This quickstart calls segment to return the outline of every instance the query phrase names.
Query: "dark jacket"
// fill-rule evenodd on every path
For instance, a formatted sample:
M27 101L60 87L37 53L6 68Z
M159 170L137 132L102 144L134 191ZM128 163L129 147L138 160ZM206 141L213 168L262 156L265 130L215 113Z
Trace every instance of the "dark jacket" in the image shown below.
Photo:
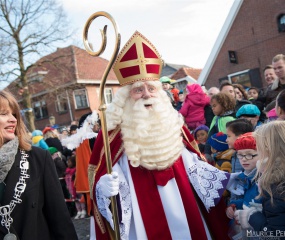
M267 195L263 198L263 202L262 204L263 208L263 212L257 212L251 215L249 219L249 224L253 227L255 231L264 231L265 227L266 228L268 233L268 231L274 231L278 230L284 233L285 229L285 193L280 193L276 191L276 186L272 186L273 194L273 206L271 203L269 194L265 194ZM278 239L285 239L284 234ZM285 185L284 187L283 185L283 191L284 189Z
M23 240L60 240L58 239L74 240L78 239L77 235L67 209L61 188L52 158L48 151L35 147L30 151L26 153L30 154L28 158L29 166L28 174L31 176L26 180L26 187L21 196L22 202L17 204L12 213L13 222L10 231L18 236L18 239ZM1 205L8 205L13 198L15 186L19 179L20 173L20 166L21 154L18 150L14 163L5 180L6 186L4 196ZM0 224L0 239L3 239L7 232L6 228Z

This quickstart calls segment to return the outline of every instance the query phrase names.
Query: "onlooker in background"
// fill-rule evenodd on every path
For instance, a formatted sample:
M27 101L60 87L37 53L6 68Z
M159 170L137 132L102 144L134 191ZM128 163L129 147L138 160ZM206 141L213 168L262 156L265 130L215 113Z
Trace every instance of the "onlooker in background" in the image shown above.
M232 96L236 100L235 104L235 108L234 111L237 112L240 107L246 104L248 104L251 102L245 99L238 100L236 96L234 85L226 81L222 83L220 87L220 92L226 93ZM237 84L236 86L238 86Z
M234 152L234 150L233 149L229 149L229 147L226 141L227 137L227 135L222 132L218 132L210 137L208 140L208 144L211 146L212 158L213 159L215 163L215 167L223 171L231 173L231 168L232 170L231 163L231 159Z
M277 78L272 84L272 85L268 91L267 90L265 105L266 106L271 102L276 99L277 95L284 89L285 89L285 55L281 54L279 54L275 56L272 61L272 65L276 74Z
M250 208L252 205L261 207L262 199L255 199L259 194L256 179L254 180L255 175L257 170L256 168L256 164L259 158L256 148L256 141L251 132L242 135L236 140L234 144L234 148L236 149L239 160L244 169L244 171L239 174L235 180L237 185L234 188L239 190L241 194L239 195L235 194L231 194L230 200L226 212L228 218L233 219L235 214L238 215L238 211L241 210ZM245 231L241 229L240 234L246 237ZM233 222L234 225L234 219Z
M179 100L179 95L178 97L179 93L179 89L175 88L174 82L175 83L176 81L175 80L171 80L170 88L170 92L171 92L174 99L176 106Z
M220 92L229 94L230 95L235 99L236 97L234 89L233 84L229 83L228 81L224 81L220 86L219 91L220 89Z
M278 117L276 113L276 109L274 108L272 109L268 112L266 113L267 119L268 117L267 122L270 122L278 119Z
M185 100L182 107L179 112L183 115L185 122L187 125L189 130L193 130L200 125L206 124L205 123L204 111L204 107L210 103L210 99L204 92L199 84L190 84L192 85L187 85L186 89L187 93Z
M78 239L74 226L71 220L65 204L62 192L53 161L48 151L44 150L40 148L31 146L30 140L20 113L20 108L16 99L8 92L4 91L0 91L0 143L1 169L0 174L1 196L1 224L0 239L39 239L43 240L58 239Z
M248 93L248 100L257 100L259 96L259 89L255 87L251 87L247 89Z
M276 99L276 104L275 109L277 117L278 116L277 120L285 120L285 90L284 90L282 91L278 94L278 95Z
M248 100L248 97L246 92L242 85L238 84L233 84L234 89L235 93L236 99L240 101L243 100Z
M175 103L173 95L171 91L171 87L170 82L171 84L171 79L168 77L165 76L160 78L160 83L161 81L162 85L163 90L167 93L167 97L168 96L173 107L175 107L176 104Z
M261 113L259 118L261 122L265 122L267 118L265 113L263 112L264 110L265 105L264 104L264 97L260 96L259 95L259 89L255 87L250 87L248 90L249 101L253 104L257 106Z
M235 99L230 95L229 94L220 92L212 97L211 100L211 104L213 112L215 116L212 121L208 135L208 139L214 134L219 132L223 132L226 133L226 123L235 119L234 117ZM205 149L205 156L210 163L212 160L211 155L210 157L211 152L209 144L206 144Z
M69 134L72 135L76 133L77 131L78 126L76 125L71 125L70 128L69 132L70 130Z
M246 119L240 118L242 119L237 119L233 121L227 122L226 127L227 141L229 148L234 149L234 144L237 138L241 135L248 132L253 132L254 130L251 122ZM232 157L231 163L232 165L232 173L239 172L243 171L243 169L238 158L237 157L236 152L235 152Z
M179 96L179 100L177 104L176 109L178 112L180 110L185 100L185 95L183 90L180 90L179 93L178 98Z
M212 121L215 115L214 114L212 110L212 109L211 105L206 105L204 109L204 114L206 122L205 125L208 127L210 127ZM216 87L211 87L207 92L207 93L210 98L210 99L216 94L220 92L220 90Z
M249 120L252 124L254 128L255 129L263 123L259 120L261 112L260 111L256 105L252 104L247 104L245 105L244 105L237 111L236 116L238 118L243 118Z
M42 131L38 130L34 130L32 133L32 145L47 150L49 146L48 145L45 141L43 137L43 135Z
M45 140L49 147L53 147L55 148L62 153L63 151L63 147L60 140L59 141L58 135L54 133L54 129L50 127L45 127L43 131L43 136Z
M77 212L75 218L73 219L85 218L86 216L86 206L85 202L81 200L81 199L83 195L79 193L80 194L76 193L76 189L74 185L74 183L76 175L76 156L72 155L74 156L69 157L67 162L68 166L66 169L66 174L65 181L72 199L75 201L75 204Z
M264 69L263 71L265 80L267 84L267 87L271 85L272 85L272 84L275 80L277 77L275 73L274 69L272 65L267 65Z
M213 87L209 88L208 92L207 90L208 95L210 98L214 95L220 92L220 90L216 87Z
M273 121L262 126L255 131L254 134L256 141L258 156L259 161L257 163L257 175L261 176L258 178L259 196L262 197L262 210L252 206L248 209L242 210L235 214L235 218L242 227L245 228L252 227L255 232L263 231L266 227L266 232L276 234L276 232L285 232L285 139L284 135L285 129L285 121ZM285 239L282 235L279 239Z
M202 154L204 154L205 146L205 145L207 141L209 128L205 125L201 125L199 126L193 131L193 135L195 139L198 144L199 149Z

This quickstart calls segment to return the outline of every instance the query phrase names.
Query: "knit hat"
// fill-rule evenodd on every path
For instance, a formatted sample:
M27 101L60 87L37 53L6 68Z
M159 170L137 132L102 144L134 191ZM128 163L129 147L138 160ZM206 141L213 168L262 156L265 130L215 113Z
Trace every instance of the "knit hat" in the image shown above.
M243 134L238 137L234 143L234 149L236 150L251 149L256 150L256 141L252 134L252 132L248 132L248 133Z
M205 125L201 125L199 126L193 131L193 135L196 140L197 138L197 132L201 130L205 130L208 134L209 128Z
M49 147L48 150L50 153L52 155L57 152L58 152L57 148L53 147Z
M253 104L246 104L241 107L240 107L236 113L236 117L238 118L242 116L253 117L260 116L261 113L257 106Z
M213 148L219 152L227 150L229 148L227 142L226 144L227 135L222 132L219 132L217 133L213 135L212 135L210 139L208 139L208 144Z
M163 83L169 83L170 84L171 83L171 79L169 77L165 76L164 76L160 78L160 82Z

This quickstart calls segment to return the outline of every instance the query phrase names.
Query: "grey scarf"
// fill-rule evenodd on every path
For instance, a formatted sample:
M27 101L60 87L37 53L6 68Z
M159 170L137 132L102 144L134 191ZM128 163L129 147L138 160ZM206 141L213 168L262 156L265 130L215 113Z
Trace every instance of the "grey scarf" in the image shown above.
M5 179L13 164L15 160L15 157L18 151L19 142L18 137L15 137L14 139L4 144L0 149L0 183L2 183Z

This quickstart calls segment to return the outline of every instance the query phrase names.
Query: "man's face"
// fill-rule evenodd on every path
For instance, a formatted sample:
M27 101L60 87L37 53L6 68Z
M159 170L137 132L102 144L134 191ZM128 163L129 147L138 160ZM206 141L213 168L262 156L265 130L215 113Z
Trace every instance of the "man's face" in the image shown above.
M275 73L279 79L284 80L285 80L285 63L281 58L279 61L275 62L272 63Z
M229 85L225 85L227 86L224 86L221 90L222 93L226 93L229 94L235 98L235 94L234 87Z
M156 98L157 96L157 89L155 86L151 85L146 82L142 82L142 84L131 89L130 93L130 97L135 101L139 100L140 99L144 99L146 100L150 98ZM147 108L150 106L144 106Z
M162 87L164 91L165 89L165 91L170 89L170 84L168 83L162 83Z
M274 69L266 69L264 72L264 77L268 85L274 82L274 81L277 77L274 71Z
M256 89L250 89L248 92L248 97L250 98L257 99L258 97L258 93Z

